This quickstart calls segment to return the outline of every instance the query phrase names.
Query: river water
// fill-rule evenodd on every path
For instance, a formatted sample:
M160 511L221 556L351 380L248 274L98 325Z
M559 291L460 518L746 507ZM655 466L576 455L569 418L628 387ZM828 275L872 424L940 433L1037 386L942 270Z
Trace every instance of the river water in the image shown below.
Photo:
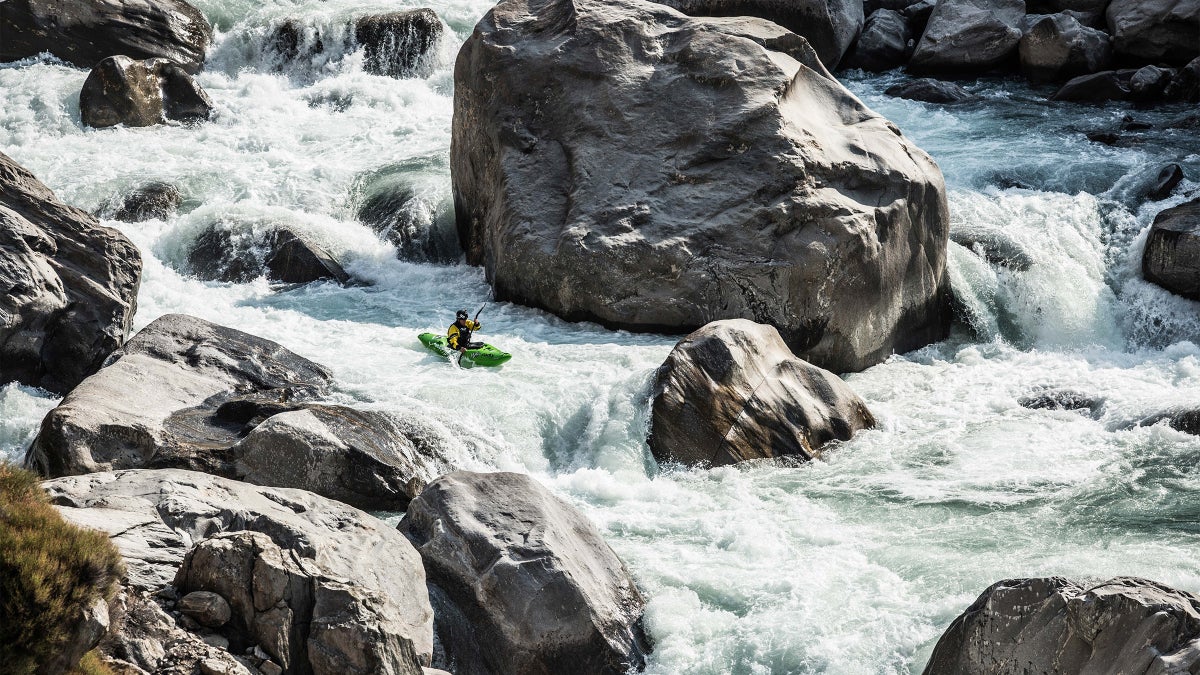
M409 263L354 217L364 177L399 166L421 166L421 178L437 195L447 194L453 55L488 6L486 0L450 0L432 5L451 30L427 77L398 80L363 73L360 53L335 51L283 69L267 45L270 28L293 16L329 36L353 15L396 8L392 2L203 0L197 3L219 31L200 81L216 102L216 119L197 127L83 129L76 99L87 72L46 59L0 66L0 149L27 167L68 202L95 211L147 180L178 184L187 198L178 217L130 225L110 221L140 246L145 265L135 329L168 312L184 312L261 335L332 368L342 402L419 418L464 468L527 471L588 513L628 565L648 599L646 626L656 645L647 673L918 673L944 627L990 583L1009 576L1058 575L1087 579L1136 574L1200 593L1200 438L1140 421L1166 409L1200 405L1200 307L1143 282L1138 265L1146 227L1156 212L1182 198L1136 208L1128 202L1140 171L1173 160L1200 177L1200 142L1194 129L1141 132L1127 148L1094 144L1084 132L1118 127L1125 115L1163 127L1187 113L1182 107L1151 111L1044 103L1045 92L998 80L970 84L977 102L948 108L892 99L881 94L900 75L845 74L846 85L934 156L947 176L954 230L1006 246L1023 264L994 264L952 243L949 268L962 316L950 340L846 377L881 422L805 467L756 464L705 471L658 467L645 448L648 381L676 340L567 323L539 311L492 301L481 271L468 266ZM365 285L312 284L298 287L200 282L186 274L187 246L214 221L246 231L281 222L309 233L338 255ZM419 348L417 332L445 330L458 307L483 308L484 338L516 355L503 369L456 370ZM0 456L18 459L55 397L10 384L0 389ZM1045 386L1074 389L1102 401L1094 414L1026 409L1017 400Z

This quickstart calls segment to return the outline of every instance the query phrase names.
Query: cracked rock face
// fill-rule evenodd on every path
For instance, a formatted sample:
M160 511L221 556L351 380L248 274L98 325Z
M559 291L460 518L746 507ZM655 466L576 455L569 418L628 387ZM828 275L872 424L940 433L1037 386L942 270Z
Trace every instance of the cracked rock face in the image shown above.
M943 178L932 160L830 76L805 40L773 23L753 18L690 18L666 7L638 0L504 0L484 17L457 57L451 163L459 237L470 263L483 266L498 298L538 307L570 320L589 320L622 329L687 333L717 319L744 318L776 326L795 353L834 372L859 371L889 356L936 341L947 333L950 317L945 270L948 219Z
M751 459L790 456L808 460L818 455L821 447L832 440L848 440L856 431L874 426L875 420L862 399L839 377L794 357L774 328L744 320L730 320L711 323L680 341L656 374L653 387L650 447L658 461L717 466Z
M117 230L101 226L93 216L59 201L43 183L9 157L0 152L0 287L6 290L0 297L0 384L15 380L63 395L100 368L111 352L121 346L130 328L141 276L141 257L133 243Z
M400 526L422 555L433 594L439 598L437 627L450 669L458 675L490 673L521 673L531 675L562 673L607 673L615 675L641 665L648 650L639 625L644 602L625 566L585 516L524 474L455 472L437 479L411 504Z
M433 618L420 557L403 534L367 513L301 490L260 487L195 472L178 470L137 470L89 474L46 481L43 485L65 519L77 525L105 531L124 557L131 589L153 592L176 580L177 572L184 591L214 591L230 602L236 619L245 622L247 616L232 588L254 588L242 577L210 582L197 570L178 572L193 545L221 533L258 533L253 549L276 560L288 559L284 576L291 583L308 584L304 602L329 603L317 616L326 616L331 643L343 644L347 633L338 633L342 625L352 632L369 622L372 628L362 633L412 655L422 664L429 664L433 647ZM325 588L315 596L312 584L319 581ZM275 633L280 639L291 634Z
M1091 587L1058 577L1004 580L991 586L948 628L939 641L924 672L928 675L967 675L1035 673L1119 673L1123 674L1190 673L1200 667L1200 598L1150 581L1122 576Z

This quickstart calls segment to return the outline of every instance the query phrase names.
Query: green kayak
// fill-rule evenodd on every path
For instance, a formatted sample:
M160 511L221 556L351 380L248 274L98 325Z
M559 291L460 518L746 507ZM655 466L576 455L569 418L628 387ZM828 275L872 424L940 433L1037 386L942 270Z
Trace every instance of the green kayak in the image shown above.
M488 344L484 344L480 347L466 350L459 359L459 366L466 368L477 366L498 366L511 359L511 355ZM424 346L444 357L450 358L453 352L449 349L446 336L432 333L422 333L417 337Z

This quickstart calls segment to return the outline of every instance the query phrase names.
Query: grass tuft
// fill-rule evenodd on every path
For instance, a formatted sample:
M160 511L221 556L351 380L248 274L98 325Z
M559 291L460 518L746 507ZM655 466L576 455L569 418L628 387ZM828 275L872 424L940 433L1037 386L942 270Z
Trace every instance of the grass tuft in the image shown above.
M104 533L83 529L66 522L48 501L36 475L13 466L0 463L0 664L5 664L4 672L19 675L34 673L39 665L62 650L70 639L81 611L99 598L111 599L123 574L121 557ZM90 660L91 673L104 674L107 670L93 654Z

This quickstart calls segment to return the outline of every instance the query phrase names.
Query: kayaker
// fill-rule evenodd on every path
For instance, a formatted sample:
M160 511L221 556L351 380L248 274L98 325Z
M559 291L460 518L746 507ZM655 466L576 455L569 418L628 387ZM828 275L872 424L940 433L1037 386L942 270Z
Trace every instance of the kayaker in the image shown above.
M456 313L456 321L448 328L447 335L450 349L461 352L469 348L480 348L483 343L472 343L471 339L473 332L481 329L481 323L469 319L468 311L459 309Z

